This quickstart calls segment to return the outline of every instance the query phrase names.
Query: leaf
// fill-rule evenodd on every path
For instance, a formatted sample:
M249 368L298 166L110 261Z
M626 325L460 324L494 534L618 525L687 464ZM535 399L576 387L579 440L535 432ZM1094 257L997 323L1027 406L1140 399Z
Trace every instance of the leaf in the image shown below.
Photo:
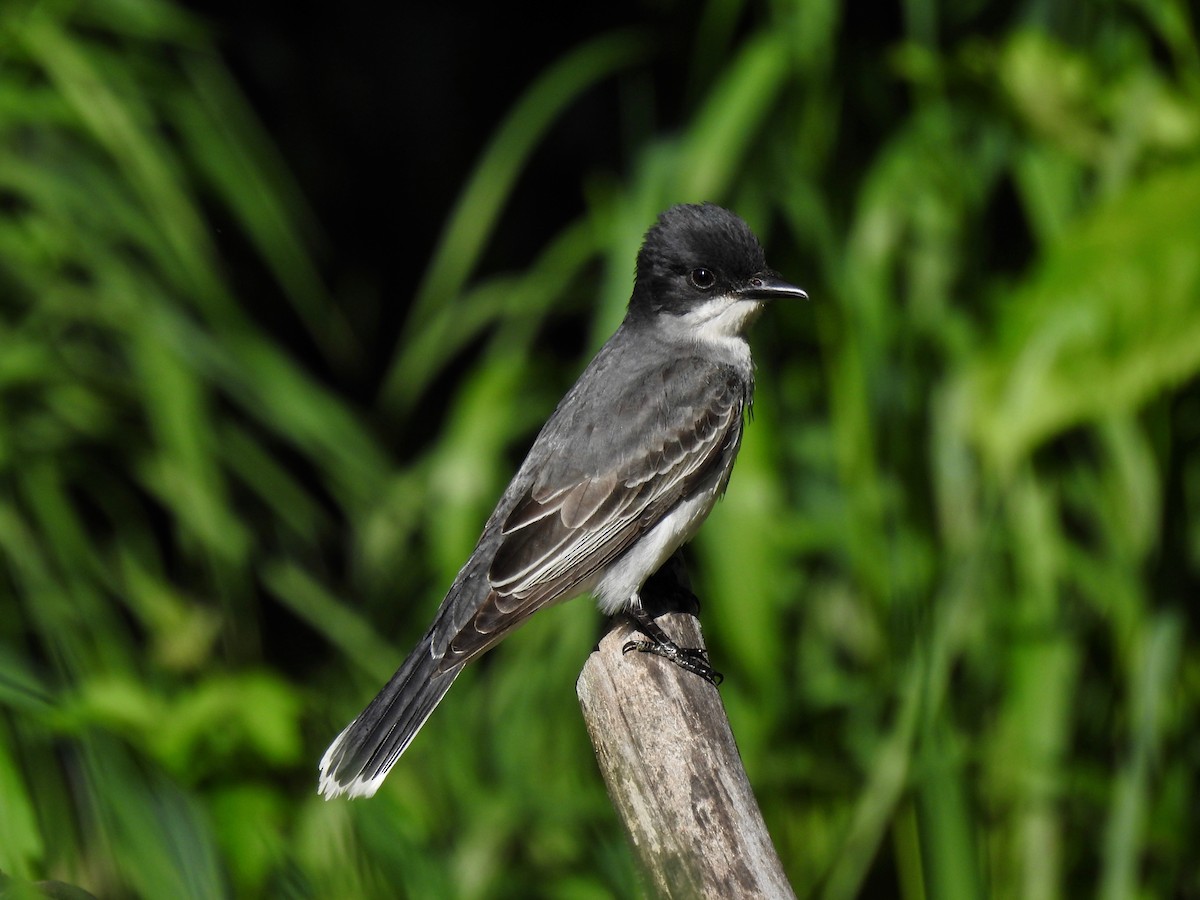
M1200 259L1195 239L1200 233L1200 164L1164 173L1135 187L1067 230L1001 313L996 341L982 349L959 385L965 396L965 427L987 461L1000 472L1008 472L1038 446L1076 425L1137 409L1160 391L1179 385L1200 371Z

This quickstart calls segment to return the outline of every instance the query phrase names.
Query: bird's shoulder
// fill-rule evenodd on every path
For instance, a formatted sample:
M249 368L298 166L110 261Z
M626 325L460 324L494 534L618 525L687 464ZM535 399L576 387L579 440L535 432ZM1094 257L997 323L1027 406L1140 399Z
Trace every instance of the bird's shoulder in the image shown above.
M611 352L600 352L550 417L529 456L538 469L528 473L530 486L540 495L593 477L634 477L665 449L680 444L686 452L734 422L740 426L742 413L752 400L753 382L748 373L733 363L710 357L685 344L657 346L645 339L621 341Z

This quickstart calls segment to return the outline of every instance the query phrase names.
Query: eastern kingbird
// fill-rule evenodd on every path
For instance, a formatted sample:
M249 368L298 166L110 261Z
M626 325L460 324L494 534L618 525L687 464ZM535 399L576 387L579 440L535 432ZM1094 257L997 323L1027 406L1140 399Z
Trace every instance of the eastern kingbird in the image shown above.
M624 320L550 416L486 524L475 549L455 579L424 637L381 692L334 740L320 762L322 795L372 796L466 664L500 641L540 608L586 593L594 593L604 614L627 610L656 645L667 639L642 612L639 593L647 579L697 530L727 486L754 389L753 364L744 332L769 299L808 297L768 268L759 242L741 218L713 204L676 206L663 213L647 233L637 259L634 289ZM668 655L710 678L713 670L672 646Z

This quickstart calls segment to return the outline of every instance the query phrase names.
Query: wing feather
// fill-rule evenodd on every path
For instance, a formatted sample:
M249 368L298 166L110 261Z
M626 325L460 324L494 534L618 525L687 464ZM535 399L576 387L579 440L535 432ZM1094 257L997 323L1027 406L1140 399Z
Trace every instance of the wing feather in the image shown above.
M739 442L750 387L732 368L694 361L705 367L702 380L662 380L662 384L691 384L694 392L685 398L663 397L655 410L641 412L643 421L653 412L650 423L635 421L627 431L618 431L610 425L575 428L575 437L556 438L573 451L572 458L608 459L607 470L580 472L566 463L546 466L517 499L499 525L500 541L487 573L491 590L448 644L455 657L472 656L487 648L537 609L582 592L592 580L680 502L690 496L716 468L728 465ZM598 433L609 443L605 453L570 443ZM556 436L543 434L538 440L554 441ZM621 439L631 446L621 449Z

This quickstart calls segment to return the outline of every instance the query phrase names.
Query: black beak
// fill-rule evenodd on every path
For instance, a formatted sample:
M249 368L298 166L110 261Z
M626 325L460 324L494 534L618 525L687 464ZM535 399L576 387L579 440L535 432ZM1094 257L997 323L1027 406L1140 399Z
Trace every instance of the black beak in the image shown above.
M764 300L782 299L787 298L805 300L809 299L805 291L781 279L776 274L764 273L752 276L738 292L742 296L749 299Z

